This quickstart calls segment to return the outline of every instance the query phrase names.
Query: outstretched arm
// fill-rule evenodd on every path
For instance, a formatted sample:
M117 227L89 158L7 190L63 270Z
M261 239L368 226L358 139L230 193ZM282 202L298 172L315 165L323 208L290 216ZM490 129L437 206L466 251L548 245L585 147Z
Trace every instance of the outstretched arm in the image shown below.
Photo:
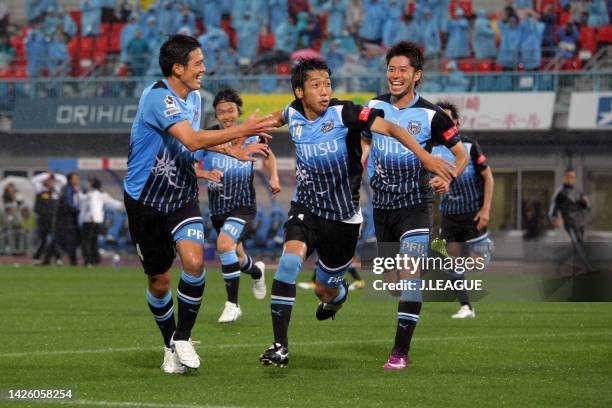
M378 116L372 124L370 130L377 133L395 138L403 145L414 153L428 171L435 173L447 181L457 178L454 170L454 166L441 158L433 156L424 149L420 145L406 130Z
M220 130L204 130L194 131L188 121L184 120L173 125L168 129L168 133L175 137L191 151L207 148L225 143L237 138L246 137L253 135L257 135L268 139L272 137L266 133L275 129L276 119L271 115L260 118L256 118L257 110L238 126Z

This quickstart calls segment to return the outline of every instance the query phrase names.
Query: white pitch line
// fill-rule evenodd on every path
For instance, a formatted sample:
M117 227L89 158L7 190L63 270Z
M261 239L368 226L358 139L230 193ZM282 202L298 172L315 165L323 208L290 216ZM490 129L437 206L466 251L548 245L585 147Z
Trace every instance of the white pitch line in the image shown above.
M561 333L543 333L516 335L494 335L472 336L449 336L427 337L417 337L412 341L453 341L470 340L508 338L521 339L559 337L574 337L591 336L612 335L612 331L599 331L597 332L580 333L582 332L572 333L567 332ZM117 353L139 351L146 351L161 350L160 346L144 347L109 348L97 349L73 350L61 350L29 352L0 353L0 358L8 358L41 356L66 355L94 354ZM338 345L349 344L357 346L366 343L384 343L392 341L391 337L386 339L344 340L316 341L310 342L292 342L291 344L295 346L315 346ZM201 349L253 348L265 346L264 342L260 343L236 344L222 344L200 345Z

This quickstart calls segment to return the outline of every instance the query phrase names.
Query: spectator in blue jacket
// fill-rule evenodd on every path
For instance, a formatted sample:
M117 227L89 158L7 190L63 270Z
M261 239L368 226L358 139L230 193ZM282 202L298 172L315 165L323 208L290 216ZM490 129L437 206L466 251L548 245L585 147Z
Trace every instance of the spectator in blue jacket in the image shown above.
M430 0L425 3L429 3L432 10L432 14L433 18L437 25L439 32L446 34L448 31L450 18L449 17L449 12L450 0Z
M124 26L120 34L120 47L121 51L120 56L120 61L123 63L129 63L129 58L127 48L128 46L135 36L135 33L140 30L142 31L138 14L132 14L128 24ZM156 31L160 32L159 27L156 27ZM155 18L151 15L147 19ZM147 29L147 34L151 33Z
M171 33L178 33L179 31L188 32L184 30L188 30L190 36L194 36L196 33L195 19L195 15L187 5L184 5L181 9L180 13L177 14L173 32Z
M542 52L542 40L544 28L544 24L536 20L533 11L528 11L525 19L520 23L521 33L521 37L519 61L526 70L538 70L540 67Z
M293 16L288 15L287 19L274 30L275 40L275 49L283 51L289 54L291 54L296 48L298 40L298 35L297 28L295 24L295 20Z
M558 38L558 55L563 58L568 59L572 58L575 54L577 49L577 45L579 37L579 33L575 25L570 22L568 22L564 27L560 27L557 32Z
M588 7L588 16L587 25L591 27L600 27L608 25L610 21L608 11L604 0L592 0Z
M463 9L458 7L455 12L455 18L449 22L448 31L449 32L446 50L446 57L450 59L465 58L470 56L469 41L469 24L466 18L465 18Z
M45 0L26 0L26 11L27 19L30 24L41 21L47 8L47 4Z
M288 14L288 9L287 0L268 0L268 8L270 12L270 26L273 31L287 20Z
M359 32L359 35L362 41L380 44L382 40L382 27L386 17L384 14L384 6L382 2L378 0L362 0L362 6L364 13Z
M238 39L238 44L237 48L239 58L244 59L252 60L256 57L259 31L259 25L257 21L253 19L250 11L247 11L243 18L243 20L236 28Z
M213 27L204 26L204 32L198 39L201 45L203 54L204 54L206 67L209 74L215 74L221 66L221 59L220 55L223 50L229 48L229 39L224 31L219 28L212 26Z
M99 36L100 32L100 28L102 8L99 0L80 0L81 20L81 36Z
M328 13L327 20L327 30L329 34L336 38L341 36L343 31L346 26L346 17L349 4L348 0L332 0L327 3L324 9Z
M37 77L41 75L44 68L45 68L46 50L46 46L44 36L38 25L35 25L28 31L25 42L25 49L28 62L28 66L27 68L29 77Z
M469 82L462 71L458 67L456 61L450 61L447 65L449 69L449 73L446 77L446 83L444 89L445 92L466 92L468 89Z
M403 24L402 20L405 13L404 1L396 0L388 0L384 6L384 11L385 17L382 30L382 42L384 46L389 46L395 43L395 38L397 38L398 32Z
M422 25L423 39L425 46L425 54L429 57L437 57L441 51L441 44L440 33L436 21L433 19L431 9L425 9L423 15L424 17Z
M77 33L78 28L76 23L70 14L65 10L61 9L59 12L59 17L61 21L62 29L68 36L70 38L74 37Z
M491 25L491 23L485 9L479 9L475 12L477 17L475 21L472 42L475 57L479 59L491 59L495 58L497 54L496 43L496 34Z
M515 70L518 64L519 50L521 39L521 30L518 24L518 19L515 15L511 15L506 22L498 19L498 24L501 34L501 38L497 62L501 65L504 70Z
M50 77L54 78L57 77L64 77L69 75L70 59L66 43L66 39L64 35L61 31L56 31L56 32L47 44L47 67Z
M174 3L170 0L164 0L159 10L157 19L160 30L166 35L170 35L175 33L176 23L179 19L179 12L177 8Z

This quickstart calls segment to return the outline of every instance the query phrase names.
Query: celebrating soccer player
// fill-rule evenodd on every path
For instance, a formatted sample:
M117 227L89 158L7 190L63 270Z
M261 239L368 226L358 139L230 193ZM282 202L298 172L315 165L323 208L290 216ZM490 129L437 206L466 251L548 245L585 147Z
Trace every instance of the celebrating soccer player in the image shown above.
M379 243L400 243L400 251L412 257L422 257L427 255L429 235L433 219L432 213L433 189L440 192L448 190L449 182L437 174L430 179L427 166L418 155L414 155L414 149L406 149L394 140L382 136L373 126L363 137L364 145L369 145L368 173L373 193L374 221L376 236ZM462 172L467 162L467 155L461 144L457 129L449 117L438 107L419 96L415 91L423 73L424 57L416 44L409 42L399 42L390 48L386 55L388 94L379 96L368 102L369 109L383 110L386 119L398 124L421 146L430 151L435 142L449 148L456 157L455 167L458 174ZM408 364L408 352L414 330L418 321L422 302L421 291L402 291L398 307L395 343L384 369L405 369Z
M346 300L348 293L344 275L352 262L362 220L359 204L359 193L362 171L360 133L369 129L382 135L389 135L414 152L427 169L440 175L440 179L447 182L455 175L447 161L430 156L405 129L381 118L383 113L380 109L365 108L348 101L333 100L329 67L322 61L307 58L293 68L291 79L295 100L282 111L273 115L278 121L277 125L287 124L296 149L297 161L296 169L297 189L286 221L283 252L273 282L271 294L271 311L274 335L274 342L260 357L261 364L267 365L286 366L288 362L288 329L296 292L296 278L304 261L315 249L318 253L315 292L321 301L316 311L317 320L332 319Z
M255 297L260 300L264 298L266 293L266 285L264 275L266 265L262 262L254 262L245 251L242 243L253 230L253 223L256 213L256 197L253 182L253 163L249 161L241 161L211 149L203 155L202 168L195 171L198 177L206 178L212 223L218 235L217 246L227 293L227 301L218 322L223 323L234 322L241 317L242 311L238 303L238 292L241 272L251 275L253 282L252 290ZM213 102L216 117L219 124L208 129L213 130L226 129L237 126L243 103L238 93L232 89L224 89L217 93ZM270 174L269 183L271 192L274 196L281 191L278 176L276 159L271 149L266 159L266 166ZM241 142L245 146L259 141L259 136L252 136ZM237 144L230 141L230 145Z
M200 130L201 114L201 99L198 91L205 71L204 59L199 42L192 37L174 34L161 46L159 60L164 79L152 84L143 91L131 132L127 174L124 181L125 201L131 236L148 279L147 302L163 336L165 352L162 368L166 373L183 373L186 367L197 369L200 361L190 338L203 296L205 277L203 265L203 223L198 204L198 186L194 167L195 151L253 135L267 136L265 132L274 129L269 117L258 119L253 115L240 125L228 129L205 131ZM173 300L170 285L170 270L177 251L183 268L177 291L178 317L175 323ZM251 154L258 153L267 154L267 145L258 143L241 150L238 155L241 160L248 160Z
M442 216L441 229L441 236L447 243L448 254L454 257L462 256L462 244L466 244L470 257L483 257L486 264L490 261L492 245L487 233L494 182L491 170L487 163L486 158L479 145L475 140L462 135L462 143L469 157L469 163L465 170L451 186L449 191L442 195L440 202L440 211ZM462 307L451 317L461 319L475 317L475 312L469 300L467 292L463 289L455 292ZM438 102L437 105L445 111L459 129L459 114L456 106L448 102ZM453 161L454 157L450 151L444 146L436 146L433 151L434 155L442 157L449 161ZM464 273L453 272L453 280L464 280Z

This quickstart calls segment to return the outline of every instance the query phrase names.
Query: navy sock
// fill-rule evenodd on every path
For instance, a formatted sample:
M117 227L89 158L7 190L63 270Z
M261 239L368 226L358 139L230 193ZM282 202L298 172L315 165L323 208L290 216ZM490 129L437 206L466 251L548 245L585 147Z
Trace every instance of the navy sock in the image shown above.
M178 322L174 337L175 340L188 340L191 334L191 331L195 323L199 310L202 301L205 283L205 276L207 272L203 271L201 276L197 278L183 271L179 282L177 294L178 312Z
M238 294L240 279L240 267L238 257L235 250L234 250L219 254L220 261L221 259L223 278L225 283L227 296L227 301L238 305Z
M271 312L275 342L287 347L288 345L288 329L293 305L295 301L296 291L296 285L294 284L286 283L275 279L272 284L271 297Z
M244 264L240 267L241 272L251 275L252 279L260 279L262 275L262 271L256 266L251 257L247 254L245 260Z
M406 354L410 348L411 340L415 329L418 322L422 303L420 302L412 302L400 301L398 305L397 322L396 336L394 348L398 349L401 353Z
M161 332L166 347L170 347L170 341L176 329L176 325L174 315L173 299L171 290L169 290L163 298L157 298L147 289L146 296L148 305Z

